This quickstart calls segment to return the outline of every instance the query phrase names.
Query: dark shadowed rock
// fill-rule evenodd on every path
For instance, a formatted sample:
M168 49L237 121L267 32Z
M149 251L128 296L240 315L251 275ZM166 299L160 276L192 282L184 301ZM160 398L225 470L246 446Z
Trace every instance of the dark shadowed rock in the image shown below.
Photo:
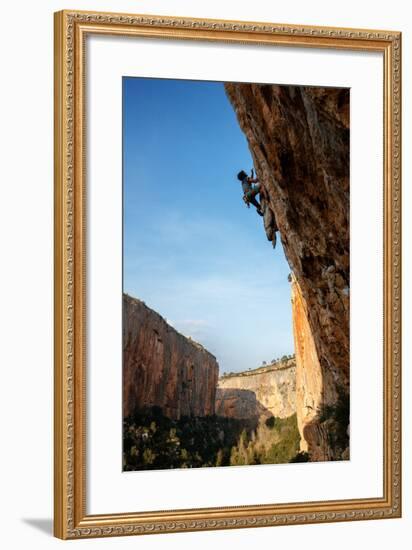
M257 400L255 392L250 390L231 388L219 388L218 386L216 394L216 404L215 409L216 415L232 418L258 420L262 417L267 417L272 416L268 410Z

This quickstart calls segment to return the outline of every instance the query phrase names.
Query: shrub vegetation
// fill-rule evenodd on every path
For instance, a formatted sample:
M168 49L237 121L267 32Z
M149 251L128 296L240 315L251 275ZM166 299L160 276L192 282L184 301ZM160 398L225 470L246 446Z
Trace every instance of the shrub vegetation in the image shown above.
M163 415L160 408L155 407L143 410L123 420L123 467L124 471L183 468L190 468L250 464L282 463L291 461L298 452L300 439L297 427L296 415L285 419L271 417L261 422L215 416L199 417L183 417L178 420L173 420Z

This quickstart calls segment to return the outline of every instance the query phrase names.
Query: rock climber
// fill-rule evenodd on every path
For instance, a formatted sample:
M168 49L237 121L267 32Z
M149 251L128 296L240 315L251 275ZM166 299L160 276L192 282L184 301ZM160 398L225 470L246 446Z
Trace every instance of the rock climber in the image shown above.
M244 195L243 200L249 208L250 203L254 205L258 214L262 216L267 239L272 243L273 248L276 248L278 226L277 225L275 214L270 206L268 197L265 190L254 176L253 168L249 177L244 170L243 170L238 173L237 177L241 182ZM257 194L259 194L260 204L256 199Z
M261 192L261 187L258 179L254 177L253 169L251 172L251 176L248 176L244 170L241 170L237 176L238 179L241 183L244 195L243 194L243 199L249 208L249 204L253 204L255 206L256 210L259 215L263 216L263 212L260 203L256 200L256 196Z

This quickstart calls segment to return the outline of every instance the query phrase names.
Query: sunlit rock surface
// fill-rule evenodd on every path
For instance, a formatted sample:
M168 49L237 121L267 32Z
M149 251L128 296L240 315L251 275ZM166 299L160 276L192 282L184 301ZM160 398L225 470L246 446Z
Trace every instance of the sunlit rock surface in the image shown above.
M216 414L235 418L262 417L275 416L279 418L289 417L296 412L296 370L294 358L254 370L219 378L218 387L216 397Z

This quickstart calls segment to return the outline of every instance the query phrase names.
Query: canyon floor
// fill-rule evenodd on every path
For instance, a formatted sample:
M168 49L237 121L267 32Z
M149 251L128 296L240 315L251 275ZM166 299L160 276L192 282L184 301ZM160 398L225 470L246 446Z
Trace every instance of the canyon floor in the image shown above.
M248 419L239 419L214 415L205 417L183 417L178 420L173 420L163 415L160 409L145 409L124 420L123 471L162 469L274 464L309 460L307 454L299 452L300 436L297 425L296 414L284 419L277 418L272 416L258 422Z

